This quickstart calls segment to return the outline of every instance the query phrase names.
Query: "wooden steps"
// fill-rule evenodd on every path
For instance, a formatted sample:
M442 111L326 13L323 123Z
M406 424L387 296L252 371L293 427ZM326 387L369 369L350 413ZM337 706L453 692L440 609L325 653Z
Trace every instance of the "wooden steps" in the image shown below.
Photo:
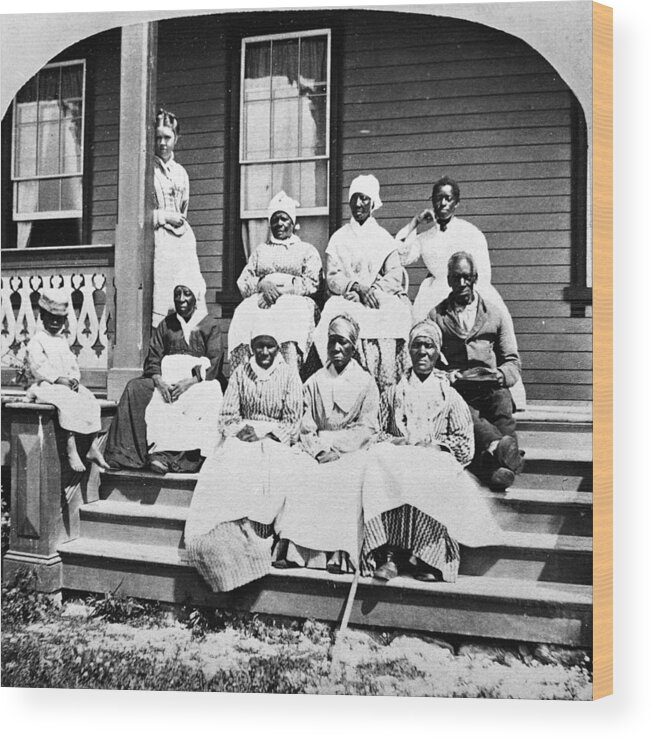
M456 584L422 583L402 576L384 585L362 578L352 614L352 624L433 631L445 633L586 646L591 642L592 514L591 428L587 423L574 419L566 421L531 421L529 428L519 432L519 444L526 450L525 467L514 488L500 494L481 489L494 510L505 537L500 545L489 548L462 548L460 576ZM66 589L119 593L170 602L217 606L291 616L335 620L339 619L351 578L305 569L272 573L259 581L228 594L214 594L185 559L183 531L197 475L157 475L146 472L117 471L102 475L98 500L80 507L80 537L60 547Z
M436 583L428 585L402 576L382 586L368 578L361 578L350 622L357 625L433 632L581 646L590 645L591 587L569 584L541 583L501 578L461 576L455 584ZM323 571L304 569L271 573L263 579L229 594L217 594L211 591L194 569L187 564L182 549L99 541L80 538L65 545L61 550L66 577L77 590L111 592L119 588L119 593L171 602L284 615L297 618L317 618L329 621L339 621L351 580L349 575L334 576Z

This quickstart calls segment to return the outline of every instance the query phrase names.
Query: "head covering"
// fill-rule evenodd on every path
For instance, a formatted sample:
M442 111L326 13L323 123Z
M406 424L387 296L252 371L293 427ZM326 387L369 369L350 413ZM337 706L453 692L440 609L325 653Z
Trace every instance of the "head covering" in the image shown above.
M41 291L38 303L39 307L51 314L61 316L66 316L68 312L69 298L67 291L62 288L45 288Z
M328 327L328 336L335 335L341 336L346 338L355 346L359 338L360 330L358 323L353 317L348 314L339 314L332 319Z
M253 344L253 340L257 337L262 336L269 336L275 339L278 345L279 343L278 318L277 316L276 322L268 310L261 310L256 312L256 316L251 328L250 344Z
M429 320L424 320L413 326L409 335L408 348L410 348L417 337L426 337L432 340L438 352L442 351L441 350L443 339L441 330L437 323Z
M197 270L181 268L175 276L174 285L174 289L179 286L184 286L191 290L198 304L203 296L205 288L205 284L200 274Z
M296 223L296 209L299 203L289 196L283 191L281 191L273 197L269 203L267 214L268 221L271 221L272 216L279 211L285 212L291 219L293 223Z
M352 196L356 193L360 193L369 197L372 201L371 210L376 210L382 206L382 202L379 195L380 185L378 180L373 174L357 176L351 183L349 190L348 201L350 202Z

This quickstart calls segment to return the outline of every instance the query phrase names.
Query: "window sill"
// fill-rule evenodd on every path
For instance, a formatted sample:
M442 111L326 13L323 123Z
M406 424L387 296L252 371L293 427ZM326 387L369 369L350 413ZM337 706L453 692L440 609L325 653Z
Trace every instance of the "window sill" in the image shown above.
M567 286L564 290L563 294L564 300L571 303L585 306L592 305L592 287L572 286Z
M587 307L592 306L592 288L584 286L568 286L564 289L563 296L564 300L570 304L570 314L571 318L584 318L587 314Z

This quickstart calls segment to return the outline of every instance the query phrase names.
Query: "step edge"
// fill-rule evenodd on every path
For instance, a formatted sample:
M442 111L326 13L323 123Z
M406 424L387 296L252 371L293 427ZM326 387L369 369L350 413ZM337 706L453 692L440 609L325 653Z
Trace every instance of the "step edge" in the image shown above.
M488 600L529 602L549 606L569 606L589 609L592 605L592 586L584 584L568 584L562 583L529 581L507 578L494 578L487 576L468 576L460 575L456 583L421 583L407 577L399 577L386 584L375 584L370 577L360 578L360 585L368 587L376 586L393 590L435 594L462 598L466 597L481 598ZM350 584L353 576L346 574L336 576L320 570L298 569L294 571L271 571L268 576L276 581L305 581ZM123 562L133 562L133 559L115 552L102 555L77 548L68 548L64 546L59 550L64 557L86 557ZM150 563L190 571L195 569L178 553L175 558L168 558L167 562L140 560L143 564ZM149 546L138 546L142 549L155 550L170 550L173 548L156 548ZM67 564L64 558L64 569Z
M82 521L102 522L120 524L132 523L137 524L148 521L184 525L188 515L189 508L162 505L150 505L157 511L133 511L138 505L119 502L105 502L104 500L80 506L80 514ZM534 551L592 553L592 537L584 535L574 535L533 532L521 532L517 530L502 530L505 537L504 541L492 545L474 549L505 548ZM106 540L111 542L121 540Z

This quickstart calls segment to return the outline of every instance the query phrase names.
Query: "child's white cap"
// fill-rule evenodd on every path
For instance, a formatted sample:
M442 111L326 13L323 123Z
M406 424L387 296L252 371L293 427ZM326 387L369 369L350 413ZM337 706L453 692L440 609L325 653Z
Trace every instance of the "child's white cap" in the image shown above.
M41 291L38 304L40 308L53 315L66 316L68 312L69 300L67 292L61 288L45 288Z

